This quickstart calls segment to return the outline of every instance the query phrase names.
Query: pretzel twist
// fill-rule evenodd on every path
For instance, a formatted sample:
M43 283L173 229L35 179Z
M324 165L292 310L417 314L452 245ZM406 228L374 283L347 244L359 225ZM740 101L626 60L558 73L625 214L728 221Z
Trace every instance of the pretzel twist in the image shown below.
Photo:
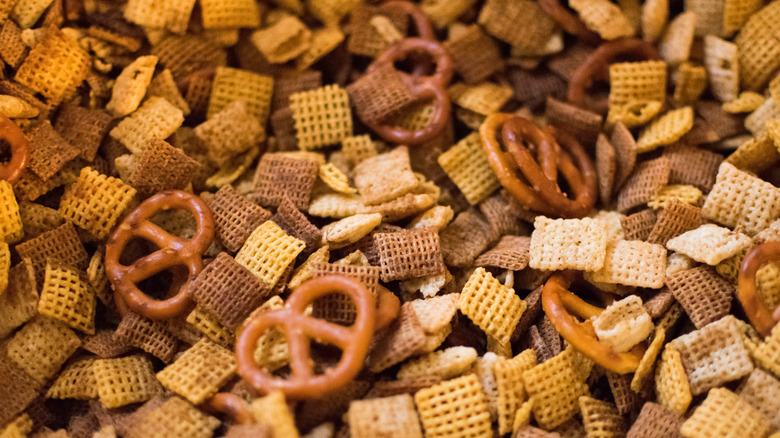
M780 320L780 305L772 311L768 309L756 291L756 274L761 267L770 262L780 260L780 242L770 241L753 248L745 257L741 265L738 280L738 297L748 318L759 334L765 337L770 335L772 329Z
M30 156L30 142L20 128L10 119L4 115L0 114L0 140L4 140L10 148L10 152L11 156L9 161L5 163L0 162L0 180L5 180L12 183L18 179L24 169L27 167Z

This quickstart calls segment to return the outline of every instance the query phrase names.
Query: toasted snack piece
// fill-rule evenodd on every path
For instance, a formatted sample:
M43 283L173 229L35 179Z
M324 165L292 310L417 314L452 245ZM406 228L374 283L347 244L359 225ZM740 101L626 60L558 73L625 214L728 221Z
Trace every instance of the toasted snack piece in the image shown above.
M550 219L539 215L534 222L534 230L531 237L530 255L529 266L534 269L549 270L575 269L587 271L596 271L603 267L606 254L608 232L606 222L596 219L587 218L579 219Z
M140 355L121 358L96 360L93 366L93 370L101 403L107 408L124 406L128 404L150 400L163 392L163 388L155 377L151 362L145 357Z
M350 435L359 438L366 438L380 436L401 436L413 438L422 438L422 431L412 396L407 393L395 396L365 400L357 400L350 403L347 418L350 428Z
M593 322L593 326L599 341L609 346L618 352L624 352L630 350L633 346L646 339L652 332L654 327L651 319L642 305L641 299L634 294L626 298L610 304Z
M713 388L708 394L704 402L696 409L691 417L682 424L680 431L684 436L694 438L717 436L741 435L748 436L765 436L770 430L769 421L758 411L736 394L725 388Z
M430 438L451 436L455 433L465 433L471 436L487 436L491 429L490 415L488 409L487 401L477 378L473 373L447 381L419 391L414 395L415 402L426 437Z

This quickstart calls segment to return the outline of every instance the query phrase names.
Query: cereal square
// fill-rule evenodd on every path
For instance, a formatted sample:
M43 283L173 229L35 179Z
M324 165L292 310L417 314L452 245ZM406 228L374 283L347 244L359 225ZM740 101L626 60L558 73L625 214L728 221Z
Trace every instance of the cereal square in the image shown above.
M507 288L481 267L475 270L461 292L459 299L459 307L462 313L470 319L487 334L503 344L507 344L519 320L528 305L516 295L513 289Z
M538 215L534 221L534 230L531 236L529 267L540 270L556 270L573 269L585 271L597 271L603 267L606 254L608 235L608 224L601 220L589 218L577 219L552 219Z
M273 287L288 267L305 247L305 242L288 235L277 225L269 220L257 227L247 239L235 258L237 262L248 269L268 285Z
M194 404L199 404L215 394L234 374L236 370L236 364L233 352L222 347L207 339L202 339L183 353L177 360L157 374L159 381L166 387L178 393Z
M56 375L60 368L82 343L75 332L59 321L42 316L37 316L28 323L7 342L7 357L41 385Z
M437 161L444 171L461 191L471 205L475 205L482 201L500 187L498 179L492 170L482 147L482 143L478 133L471 133L447 151L438 156Z
M292 111L299 148L303 150L311 150L338 143L353 135L353 126L349 98L347 91L335 85L330 85L313 90L296 93L290 96L290 107Z
M419 391L414 396L425 434L426 438L491 437L491 424L487 401L476 375L469 374Z
M682 425L680 430L683 435L689 438L730 437L734 436L755 437L767 436L771 427L768 420L757 410L739 396L726 388L714 388L708 394L706 399Z
M364 159L354 168L354 181L364 203L368 205L381 203L395 199L415 189L420 184L411 168L408 150L406 146L400 146L389 152L376 156Z
M357 400L350 403L347 415L347 422L350 428L350 435L355 438L370 438L382 436L393 436L415 438L423 438L422 431L412 396L408 394L401 394L396 396L363 400Z
M43 286L41 290L40 299L38 306L39 313L61 321L72 328L88 334L95 334L96 293L89 283L86 274L71 266L63 264L56 260L49 259L46 266Z
M589 279L597 282L658 289L664 285L666 265L666 248L660 245L646 242L636 241L620 240L608 243L603 267L599 270L586 274Z
M712 224L704 224L697 228L686 232L667 241L666 246L669 250L675 251L686 255L697 261L713 266L741 252L752 244L752 240L747 235Z

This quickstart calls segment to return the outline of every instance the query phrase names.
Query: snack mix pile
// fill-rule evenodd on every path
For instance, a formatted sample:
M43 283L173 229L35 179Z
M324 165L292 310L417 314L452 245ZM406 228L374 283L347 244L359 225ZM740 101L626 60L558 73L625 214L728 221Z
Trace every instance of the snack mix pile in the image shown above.
M0 0L0 438L494 438L721 438L780 438L780 0L232 0Z

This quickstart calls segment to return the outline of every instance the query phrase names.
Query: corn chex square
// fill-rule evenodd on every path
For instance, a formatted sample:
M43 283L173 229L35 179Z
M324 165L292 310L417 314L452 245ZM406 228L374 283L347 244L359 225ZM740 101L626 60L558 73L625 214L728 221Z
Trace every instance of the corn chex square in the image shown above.
M585 271L597 271L603 267L606 254L609 232L609 226L605 221L591 218L575 219L552 219L542 216L537 216L534 221L534 230L531 236L529 267L539 270L556 270L573 269Z
M666 256L667 250L661 245L635 240L621 240L611 243L607 246L605 259L603 267L599 270L587 273L586 277L590 280L596 282L658 289L664 285L666 265Z
M305 247L305 242L287 234L275 223L269 220L257 227L248 238L235 257L235 261L248 269L271 287L275 285L288 267Z
M688 256L697 261L713 266L725 260L738 254L752 244L752 239L744 234L711 224L704 224L697 228L686 232L669 240L666 245L667 249L681 253Z
M461 311L487 334L503 344L508 343L516 325L528 305L516 295L512 289L506 287L482 267L475 270L461 292L459 299L459 307Z
M427 438L491 437L491 423L487 400L478 379L475 374L470 374L417 391L414 397L418 412Z
M437 160L440 166L461 191L471 205L476 205L500 187L500 182L492 170L482 147L481 139L478 133L474 132L461 140L454 146L439 156Z
M236 364L233 352L222 347L208 339L203 338L185 352L173 363L158 373L157 378L164 386L176 392L194 404L200 404L213 395L232 377L236 370Z

